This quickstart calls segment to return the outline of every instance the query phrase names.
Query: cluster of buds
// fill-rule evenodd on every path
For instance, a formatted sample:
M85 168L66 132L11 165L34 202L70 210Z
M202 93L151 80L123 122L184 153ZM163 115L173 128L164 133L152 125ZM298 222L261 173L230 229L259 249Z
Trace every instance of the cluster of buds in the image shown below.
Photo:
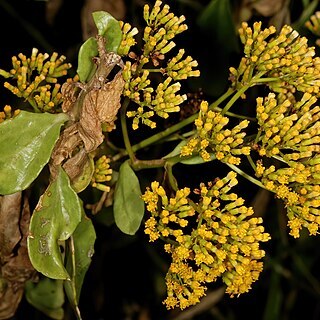
M228 124L229 119L216 112L209 110L207 101L201 102L199 115L195 122L197 133L190 139L186 145L181 148L181 156L188 156L196 154L200 155L204 161L209 161L211 158L210 153L214 154L215 158L225 163L233 164L237 165L240 164L240 155L249 155L251 150L249 146L244 146L244 138L246 133L241 131L247 127L250 121L244 120L230 130L231 129L223 129Z
M168 199L165 190L156 182L151 183L151 190L148 188L143 197L151 216L145 223L145 233L149 235L150 241L154 241L161 236L164 240L168 239L168 243L164 247L166 252L170 253L172 257L172 262L166 277L167 290L168 296L164 302L168 309L176 307L183 309L191 305L198 303L200 298L205 294L206 289L205 284L213 282L220 276L227 287L226 291L232 296L247 292L258 278L263 266L260 260L266 253L259 248L259 243L267 241L271 238L261 225L263 219L259 217L251 217L254 211L244 205L244 200L229 190L238 183L235 172L230 172L227 176L207 185L203 184L194 192L200 196L200 203L194 203L188 198L190 191L187 187L177 191L175 197ZM194 228L192 222L196 223Z
M124 23L123 21L119 21L122 33L122 39L117 53L122 56L125 56L129 54L131 47L135 45L136 43L134 36L138 34L138 30L136 27L132 28L132 26L128 23Z
M312 33L318 37L320 37L320 11L316 11L314 15L312 15L308 21L306 21L305 25ZM319 47L320 43L320 39L317 39L316 42L316 43Z
M92 187L97 188L97 189L105 192L109 192L111 187L103 183L108 182L112 179L112 169L111 169L109 164L111 159L104 155L98 159L95 163L95 167L91 183Z
M256 174L267 189L275 193L278 198L282 199L285 203L289 220L290 234L295 237L299 237L302 227L307 228L312 236L317 233L320 221L318 208L320 205L318 187L320 180L319 172L320 130L320 107L315 105L317 98L306 92L299 101L284 98L284 96L276 97L275 93L270 93L265 99L257 98L257 119L260 127L255 146L260 156L274 157L280 161L277 169L273 164L266 168L263 164L263 160L258 160L256 168Z
M320 124L318 121L320 118L320 106L313 106L317 101L316 97L306 92L299 101L294 103L288 99L279 101L274 93L270 93L264 100L262 97L257 98L257 119L260 126L260 130L257 141L259 144L259 153L261 157L265 155L269 157L280 154L282 149L291 150L291 154L287 152L283 155L284 161L297 160L312 156L313 153L319 151L320 133Z
M9 89L14 94L25 99L36 111L47 112L56 112L55 108L62 102L62 96L60 92L60 84L57 83L57 78L66 75L68 69L72 66L68 63L64 63L66 57L62 56L58 57L58 53L53 53L51 57L47 54L39 53L37 49L33 48L30 59L20 53L18 57L14 56L12 58L12 64L13 68L8 72L0 69L0 75L6 78L10 78L16 81L15 85L8 82L4 83L5 88Z
M17 109L13 111L10 105L6 105L0 113L0 123L8 119L10 119L16 116L21 112L19 111L21 110Z
M148 5L144 5L144 11L143 15L146 22L147 26L144 31L143 39L145 43L143 50L143 54L146 58L150 55L156 66L157 64L157 59L162 59L164 54L170 51L175 45L175 44L172 40L175 36L184 31L187 30L187 25L182 22L186 21L184 16L176 17L172 12L171 14L169 5L164 5L161 9L162 1L157 0L154 6L151 11Z
M261 181L267 189L275 193L277 197L283 200L287 209L288 225L290 229L290 235L296 238L300 237L300 232L303 226L308 230L310 235L316 235L320 226L320 187L319 164L320 156L316 156L312 158L301 162L290 162L289 167L276 169L273 165L265 169L261 160L257 162L256 176L261 177Z
M196 70L192 69L198 67L198 62L195 60L190 56L188 56L184 59L182 59L184 54L185 54L185 50L184 49L180 49L177 55L168 61L166 67L160 69L163 74L167 74L170 77L175 81L187 79L189 77L196 77L200 76L200 70Z
M178 81L193 77L199 76L199 70L194 70L199 64L189 56L183 58L185 50L181 49L175 57L168 61L166 65L161 61L165 59L165 54L171 50L176 44L171 39L188 28L183 22L185 20L184 16L177 17L169 11L170 7L167 5L162 6L162 1L157 1L151 11L147 4L144 8L144 18L147 24L144 31L143 38L144 43L141 56L131 52L128 55L136 61L126 63L123 71L123 77L126 82L123 94L135 103L135 110L131 110L127 112L127 116L134 119L132 125L133 129L138 129L140 122L152 128L156 128L156 122L150 119L156 115L166 119L171 112L180 112L180 106L186 99L186 95L177 94L181 86ZM160 84L153 84L149 78L151 73L159 73L162 80ZM160 63L164 65L159 68L152 68L152 66L159 67ZM146 69L147 64L152 69ZM131 29L132 34L137 33ZM130 30L129 24L126 29ZM125 47L125 44L119 48Z
M299 91L320 95L320 57L315 57L315 51L314 47L308 47L306 38L300 36L297 32L287 25L283 27L278 35L270 37L277 32L274 26L261 30L261 22L255 22L252 29L247 23L243 23L239 31L241 41L244 45L244 49L245 57L242 58L238 69L230 68L231 78L234 87L238 88L244 85L255 84L260 80L267 84L272 91L285 93Z

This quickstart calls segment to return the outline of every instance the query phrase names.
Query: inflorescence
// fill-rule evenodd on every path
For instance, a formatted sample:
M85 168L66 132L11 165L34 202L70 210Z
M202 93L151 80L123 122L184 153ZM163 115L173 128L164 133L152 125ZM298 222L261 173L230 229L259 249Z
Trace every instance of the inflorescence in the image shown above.
M244 55L238 68L230 68L232 85L232 89L243 96L245 91L251 86L258 84L266 84L271 91L267 97L258 97L256 107L257 133L244 140L249 121L245 119L232 128L226 128L229 119L224 112L217 112L212 110L204 100L201 104L199 114L195 122L196 132L181 149L180 155L184 157L189 156L200 155L205 162L215 158L230 165L240 165L240 155L246 155L251 160L251 154L258 158L255 163L251 161L255 174L261 181L265 188L275 193L277 197L284 201L287 211L290 234L295 237L299 237L301 228L306 227L311 235L317 235L320 223L319 214L320 198L319 179L320 109L316 104L319 95L320 79L320 58L316 57L314 47L308 47L306 38L301 36L289 26L284 26L277 36L274 26L261 30L261 22L255 22L252 28L248 27L247 23L243 23L239 31L241 40L244 45ZM273 158L272 162L266 158Z
M227 287L226 292L232 296L247 292L258 278L263 266L260 260L266 253L260 249L260 242L268 241L271 237L264 230L261 217L253 217L253 209L244 205L244 200L234 193L230 193L231 188L238 183L235 172L230 172L224 179L216 179L214 183L202 184L195 192L200 198L198 203L192 202L189 197L190 188L179 189L174 196L169 199L164 189L158 182L153 182L142 197L147 205L147 210L152 214L145 224L145 233L149 235L151 242L161 238L167 242L164 246L165 251L173 257L166 278L168 296L164 303L168 309L176 307L183 309L191 305L198 303L200 298L206 294L206 283L215 282L219 276Z
M112 178L112 170L109 164L111 160L106 155L102 155L96 162L95 160L95 167L91 183L92 187L93 187L105 192L109 192L110 190L110 186L106 185L105 183L110 181Z
M258 82L264 77L263 82L267 84L272 91L284 93L300 91L310 93L319 96L320 78L320 57L315 57L315 48L307 46L307 38L300 36L298 32L287 25L282 28L279 34L272 37L276 32L276 28L274 26L261 30L261 22L255 22L252 29L247 23L243 23L239 31L241 41L244 45L244 55L238 68L230 68L231 75L231 79L235 88L240 88L244 85L249 84L253 85Z
M187 25L182 22L186 21L184 16L177 17L169 11L170 7L167 5L162 6L162 1L156 1L154 7L150 10L149 6L145 4L144 11L144 19L147 25L144 30L143 37L143 46L141 55L128 51L135 43L134 37L137 33L137 29L131 27L128 23L124 24L122 22L123 38L120 47L119 53L124 54L128 53L134 62L127 61L124 68L123 75L126 82L124 91L124 95L134 102L137 107L133 110L127 111L127 116L134 119L132 125L133 129L138 129L140 122L152 128L156 128L156 122L151 119L155 114L163 118L168 118L170 113L180 111L180 105L187 99L185 94L178 94L181 87L180 80L199 76L199 71L194 69L199 65L190 56L184 57L185 50L181 49L176 56L172 58L165 64L165 55L175 47L174 37L187 29ZM159 73L162 80L160 84L154 84L151 80L150 73Z
M197 133L188 141L186 145L181 148L181 156L190 156L194 154L199 154L204 161L209 161L211 158L210 154L214 154L215 158L223 162L236 165L240 164L240 155L250 155L250 146L243 146L245 134L242 130L248 127L249 121L245 119L231 129L227 129L223 128L229 123L229 118L224 116L219 113L209 110L207 101L201 102L199 115L195 122Z
M273 191L279 199L284 200L289 220L288 225L291 229L290 234L298 238L302 226L307 228L312 236L318 233L320 222L319 214L320 200L319 176L320 126L320 107L315 105L317 98L306 92L299 101L294 102L288 99L281 99L271 92L266 99L257 98L257 117L260 128L256 146L260 157L276 157L280 162L265 168L262 159L257 162L256 173L268 190Z
M57 112L56 108L62 101L62 96L60 91L61 85L57 83L57 78L66 75L68 69L72 66L68 63L64 63L66 58L63 56L58 57L58 53L53 53L50 57L47 53L43 54L38 52L38 49L34 48L30 58L28 58L21 53L17 56L12 56L12 69L8 72L0 69L0 75L4 77L15 81L15 85L6 81L3 86L11 91L11 92L19 97L23 98L38 112Z

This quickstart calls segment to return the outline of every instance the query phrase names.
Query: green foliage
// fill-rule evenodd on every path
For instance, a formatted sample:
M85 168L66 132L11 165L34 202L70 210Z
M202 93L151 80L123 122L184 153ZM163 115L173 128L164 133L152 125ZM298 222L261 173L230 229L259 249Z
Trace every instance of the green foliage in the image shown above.
M57 279L71 279L70 275L64 267L63 258L60 245L64 246L64 241L70 238L76 229L81 220L82 210L80 200L76 193L71 187L69 179L66 173L61 168L56 179L49 186L43 195L42 195L32 216L30 224L30 232L28 238L28 247L30 259L35 269L50 278Z
M93 12L93 18L98 30L98 34L106 38L106 47L108 51L117 52L121 41L122 34L119 22L108 13L103 11ZM81 82L87 82L91 78L94 73L96 66L94 63L93 58L98 55L98 48L97 43L95 38L91 37L85 41L79 49L77 74L78 74Z
M82 219L75 230L68 243L68 247L66 261L66 269L71 277L70 281L65 281L64 284L68 298L75 309L78 306L81 290L85 275L90 265L92 257L94 253L94 245L96 238L96 234L92 222L85 215L82 211Z
M26 287L26 298L29 303L52 319L60 320L64 319L64 311L63 306L65 302L63 288L63 281L59 280L55 280L44 277L40 279L38 283L27 282Z
M38 114L22 111L15 119L10 119L0 123L0 147L1 151L0 164L0 194L9 194L26 189L37 177L49 160L54 146L59 137L61 125L69 118L64 114L52 114L44 113Z
M107 41L106 42L106 49L109 51L113 52L117 52L121 42L122 36L122 32L120 26L119 21L115 19L112 15L107 12L103 11L97 11L92 14L99 35L106 37Z
M116 186L115 190L114 207L114 214L115 222L121 231L125 233L130 235L134 235L139 228L142 219L144 214L144 203L141 198L141 193L140 188L139 181L137 177L131 167L128 160L121 165L119 173L119 177Z

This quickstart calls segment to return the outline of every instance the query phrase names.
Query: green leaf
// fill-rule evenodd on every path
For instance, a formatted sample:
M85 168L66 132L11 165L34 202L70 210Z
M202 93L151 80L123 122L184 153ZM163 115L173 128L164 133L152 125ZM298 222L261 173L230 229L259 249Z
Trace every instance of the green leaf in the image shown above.
M108 13L103 11L97 11L92 14L95 23L98 31L98 34L104 36L106 39L106 47L107 51L117 52L117 51L122 39L122 32L120 26L119 21L117 20ZM98 56L98 50L97 43L95 38L91 37L84 42L80 48L78 56L78 67L77 72L79 76L81 82L87 82L91 78L94 73L96 69L96 65L94 63L92 58Z
M205 163L211 161L215 159L215 155L211 153L210 155L210 159L209 161L205 161L198 155L186 157L181 157L181 160L177 161L177 162L187 165L195 165ZM187 140L182 140L170 153L163 157L163 159L166 159L171 160L169 159L177 156L180 155L181 151L181 148L187 144Z
M79 193L86 189L87 187L90 183L91 182L95 167L94 164L93 155L92 157L90 154L86 156L87 160L84 165L83 168L82 172L80 176L75 178L72 182L72 188L78 193Z
M80 295L81 290L85 275L89 267L91 262L91 258L94 253L94 243L96 238L96 234L91 220L85 216L85 214L83 211L83 216L81 221L77 227L75 231L68 241L69 245L69 250L67 251L66 264L66 268L68 272L71 276L71 281L64 281L65 288L68 298L70 302L74 307L78 306Z
M121 231L125 233L130 235L134 235L139 228L144 214L144 203L141 197L141 192L140 188L139 181L134 172L130 166L128 160L121 165L119 172L119 178L116 185L114 199L114 214L115 222Z
M30 259L35 269L50 278L57 279L71 279L64 266L63 260L59 245L61 244L71 236L80 222L82 213L82 206L79 198L76 193L72 188L67 174L60 168L56 179L49 186L45 192L41 197L37 206L31 218L28 240L28 249Z
M187 144L187 140L183 140L179 142L179 143L170 153L163 157L163 159L169 159L177 156L180 155L181 151L181 148Z
M0 124L0 148L1 152L0 163L0 194L11 194L26 189L37 177L43 168L49 161L53 148L59 136L61 127L64 122L68 120L68 116L65 114L33 113L21 111L19 115L12 119L6 120Z
M64 303L64 299L63 282L60 280L54 280L47 278L42 278L38 283L34 283L31 281L27 281L25 288L25 295L27 300L31 305L45 314L50 318L60 320L64 319L64 311L62 307Z
M98 34L104 36L106 39L106 48L108 51L117 52L118 49L120 45L122 38L122 32L120 26L119 21L117 20L111 15L107 12L102 11L92 12L93 19L95 23L98 30Z
M206 43L210 44L210 47L203 52L203 56L208 63L201 73L201 78L196 79L198 87L202 87L204 91L213 96L219 96L224 93L229 84L228 78L229 76L229 66L233 64L232 59L234 53L239 51L238 47L239 45L238 36L236 32L230 0L211 0L197 20L201 32L206 38Z
M96 70L96 66L93 61L93 57L97 56L98 54L98 49L96 39L92 37L91 37L85 41L82 45L79 50L78 59L78 65L77 72L79 76L81 82L87 82L91 77L95 71Z
M202 157L197 155L197 156L186 157L185 160L183 157L180 162L181 163L187 165L194 165L201 164L209 162L213 160L215 160L215 155L211 153L210 154L210 160L206 161L203 160Z

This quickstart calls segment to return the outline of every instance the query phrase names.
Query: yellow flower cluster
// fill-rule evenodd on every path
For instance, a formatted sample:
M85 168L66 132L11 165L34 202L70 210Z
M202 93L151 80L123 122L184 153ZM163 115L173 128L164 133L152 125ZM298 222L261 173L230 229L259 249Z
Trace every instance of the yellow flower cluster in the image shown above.
M95 169L93 174L91 183L92 187L96 188L102 191L109 192L110 190L110 186L108 186L103 183L108 182L112 179L112 169L111 169L109 164L111 159L104 155L98 159L95 163Z
M170 51L176 44L171 40L178 34L186 30L187 30L187 25L182 22L186 21L184 16L177 17L172 13L170 12L170 8L167 4L162 7L162 1L157 0L154 6L151 11L148 5L144 5L144 19L147 24L147 26L144 31L143 39L145 43L143 51L143 55L147 57L147 56L151 55L153 60L162 59L162 54L163 55Z
M319 215L320 197L319 189L320 179L319 173L320 129L320 107L314 105L318 99L306 92L299 101L295 101L270 93L265 99L257 98L257 119L260 126L256 148L261 156L274 157L280 161L277 168L273 165L265 168L262 160L257 161L256 174L268 190L274 192L278 198L284 200L289 220L288 225L291 229L290 234L295 237L299 237L301 228L306 227L311 235L317 234L320 221Z
M240 155L250 155L250 146L244 146L244 138L246 133L241 131L248 127L249 121L245 119L231 129L223 129L228 124L229 120L228 118L223 116L219 113L209 110L207 101L201 102L199 115L195 122L196 128L197 130L196 135L191 138L186 145L181 148L181 156L189 156L198 152L204 161L209 161L211 158L210 153L213 153L217 159L223 162L236 165L240 164Z
M196 77L200 76L200 71L198 70L192 70L198 66L198 62L191 57L192 56L188 56L183 60L182 58L185 53L185 49L180 49L177 55L168 61L168 63L166 67L165 68L161 68L161 73L166 74L174 80L176 81L181 80L187 79L189 77Z
M12 64L13 68L8 72L0 69L0 75L6 78L13 78L16 82L16 86L5 81L4 86L17 96L25 99L36 111L49 112L56 112L55 107L62 102L62 96L60 92L60 84L57 84L57 78L66 75L68 69L72 66L68 63L64 63L65 57L63 56L58 57L58 53L53 53L51 57L47 54L38 53L38 49L34 48L30 58L20 53L18 57L14 56L12 58Z
M6 105L0 113L0 123L8 119L10 119L16 116L21 112L19 111L21 110L17 109L13 111L11 107L12 106Z
M255 22L252 29L247 23L243 23L239 31L241 41L244 45L244 49L245 57L242 58L238 69L230 68L232 82L234 87L238 88L249 83L256 83L263 77L265 77L264 82L267 83L271 90L284 93L297 91L312 93L318 95L320 94L320 57L315 57L315 52L314 47L308 47L306 38L301 36L288 25L284 26L276 36L270 37L277 32L274 26L261 30L261 22Z
M259 153L262 157L265 155L269 157L279 154L282 149L293 151L289 153L287 151L283 156L285 161L296 160L311 156L315 152L319 151L320 133L319 129L320 109L318 106L312 106L316 103L317 98L308 93L304 94L301 99L297 102L287 99L279 101L274 93L270 93L264 100L262 97L257 98L257 108L256 106L258 124L260 125L260 133L258 140L260 146Z
M186 188L177 191L175 197L168 199L168 198L164 189L158 182L154 181L151 185L151 190L147 187L147 191L143 194L142 198L147 205L147 210L152 214L151 218L146 221L145 226L145 233L149 235L151 242L156 240L161 236L166 237L173 236L177 242L182 234L181 229L189 224L186 218L195 214L195 210L193 208L188 202L187 198L190 193L190 189ZM159 211L158 205L160 201L161 205L161 209Z
M188 198L190 191L187 187L177 191L175 197L168 199L164 189L156 182L151 183L151 190L147 189L143 197L151 216L145 223L145 233L149 235L150 241L154 241L161 236L169 241L164 247L166 252L170 253L173 258L166 277L166 281L168 297L164 301L168 309L176 307L183 309L199 302L200 298L205 295L206 289L205 284L215 281L219 276L227 286L226 291L232 296L247 292L258 278L263 266L260 260L266 253L259 248L259 243L267 241L271 238L261 225L263 218L251 217L254 211L244 205L244 200L229 190L238 183L235 172L230 172L227 176L207 185L201 183L200 188L194 192L200 196L200 203L194 203Z
M138 30L136 27L132 28L132 26L128 23L124 23L123 21L119 21L122 32L122 39L117 53L122 56L125 56L129 54L130 48L136 44L136 42L134 38L134 36L138 34Z
M155 115L159 116L166 119L171 112L180 112L180 106L186 99L186 95L177 94L182 85L177 81L192 77L199 76L199 70L194 70L199 64L189 56L183 59L185 52L182 48L176 56L169 60L167 64L158 68L145 69L146 65L150 66L150 62L157 68L160 64L165 58L165 54L173 48L176 44L171 40L177 35L188 28L183 22L185 20L184 16L178 17L171 13L168 5L162 6L162 1L157 1L151 11L147 4L144 8L144 18L147 24L143 36L144 45L140 56L132 52L128 55L136 61L133 62L127 61L123 71L123 77L126 82L123 94L136 104L136 108L127 112L127 116L134 119L132 125L133 129L138 129L140 122L152 128L156 128L156 122L150 119ZM160 84L154 85L149 78L151 72L154 73L160 73L162 80ZM130 29L129 24L126 29ZM125 32L125 25L123 29Z

